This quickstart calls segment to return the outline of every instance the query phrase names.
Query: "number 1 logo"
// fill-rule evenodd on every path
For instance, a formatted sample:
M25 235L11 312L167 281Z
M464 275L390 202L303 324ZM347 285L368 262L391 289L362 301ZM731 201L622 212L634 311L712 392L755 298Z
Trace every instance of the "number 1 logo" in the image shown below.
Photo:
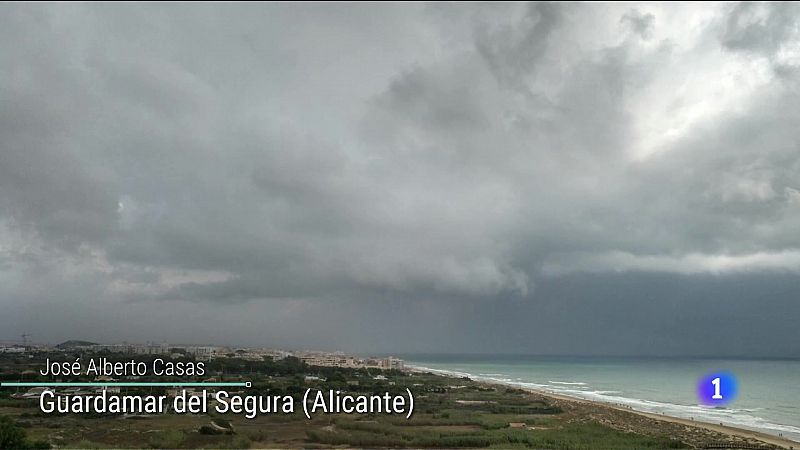
M719 400L723 398L720 392L720 381L721 383L720 377L718 377L713 379L711 383L714 385L714 394L712 395L712 399Z
M697 385L697 396L700 403L711 406L722 406L734 400L737 394L738 388L737 380L732 373L726 372L717 372L708 374L699 379Z

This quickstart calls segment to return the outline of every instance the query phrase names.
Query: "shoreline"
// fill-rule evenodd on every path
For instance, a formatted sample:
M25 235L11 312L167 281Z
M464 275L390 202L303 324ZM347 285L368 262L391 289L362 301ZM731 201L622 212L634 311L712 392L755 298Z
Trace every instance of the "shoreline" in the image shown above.
M800 450L800 442L760 431L738 427L682 418L668 415L652 413L595 400L590 400L528 387L524 387L498 381L491 381L469 377L475 382L488 386L519 389L548 399L553 403L573 411L579 411L585 414L586 406L600 414L589 414L593 419L597 416L609 416L603 412L613 411L615 418L627 415L632 415L669 425L698 430L708 433L716 433L733 438L738 438L748 442L752 441L781 448ZM405 370L412 372L428 373L440 376L470 376L466 374L461 375L435 369L407 366ZM616 428L637 432L627 419L623 419L618 423L609 422L609 418L604 417L597 421ZM686 434L693 434L690 430Z
M562 402L580 403L594 407L611 409L621 412L642 416L657 421L682 425L690 427L700 428L710 431L759 441L782 448L791 449L800 449L800 443L786 438L755 430L726 425L722 425L701 421L682 418L668 415L651 413L593 400L589 400L530 388L519 388L531 393ZM480 381L475 381L484 384L489 385L510 387L504 384Z

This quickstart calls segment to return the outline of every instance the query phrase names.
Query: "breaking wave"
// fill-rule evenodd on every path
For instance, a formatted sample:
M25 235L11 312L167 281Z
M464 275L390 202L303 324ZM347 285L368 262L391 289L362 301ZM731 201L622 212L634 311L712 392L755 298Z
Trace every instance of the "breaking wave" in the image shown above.
M407 365L411 369L437 374L470 378L474 380L530 389L587 400L628 407L637 411L658 414L709 423L723 423L737 427L760 431L775 435L782 434L784 438L800 441L800 427L775 423L753 414L764 408L717 408L700 405L685 405L627 397L621 391L593 390L586 382L568 381L554 381L550 380L546 383L537 383L509 377L499 374L472 374L460 371L433 368L416 365Z

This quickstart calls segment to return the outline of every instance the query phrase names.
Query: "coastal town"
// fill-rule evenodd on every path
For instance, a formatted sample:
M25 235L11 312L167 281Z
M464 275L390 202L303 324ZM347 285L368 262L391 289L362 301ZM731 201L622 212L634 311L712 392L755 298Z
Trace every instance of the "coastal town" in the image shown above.
M91 354L101 354L106 353L132 355L166 355L173 359L177 359L189 357L198 361L209 361L220 358L234 358L246 361L278 361L288 357L295 357L309 366L349 368L368 368L386 370L404 370L404 360L391 356L378 356L362 357L338 351L334 352L303 350L285 350L281 349L220 346L186 345L176 345L165 343L121 343L105 344L74 340L69 340L56 345L26 343L16 343L0 344L0 354L15 354L20 355L40 353L56 353L63 352Z
M623 449L642 448L790 448L793 443L762 433L634 412L617 406L547 394L543 392L478 381L462 376L433 373L407 366L402 359L389 356L362 357L342 352L166 344L108 344L70 340L53 346L18 342L0 346L0 379L10 386L0 391L0 425L21 437L18 448L103 448L114 445L129 448L171 448L356 447L427 447L470 448L501 447L582 449L593 448ZM140 375L106 376L53 376L40 373L48 361L78 361L84 375L86 360L123 365L132 360L152 365L155 361L191 363L204 370L188 377ZM309 417L293 413L330 396L355 399L398 398L413 392L416 413L404 418L402 414L351 414L335 408ZM248 386L230 390L201 387L178 387L187 380ZM191 403L205 404L208 408L189 414L179 414L172 404ZM149 409L129 406L125 401L145 403L150 398L161 399ZM69 385L53 387L53 381L70 380ZM111 406L95 409L96 398ZM159 381L152 386L142 387L144 381ZM240 397L242 405L233 402Z

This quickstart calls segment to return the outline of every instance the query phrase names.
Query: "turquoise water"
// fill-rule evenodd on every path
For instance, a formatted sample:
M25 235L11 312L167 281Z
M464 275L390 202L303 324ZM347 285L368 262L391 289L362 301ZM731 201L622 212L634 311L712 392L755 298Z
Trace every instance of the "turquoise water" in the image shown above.
M498 357L410 356L407 362L408 366L466 376L474 379L539 389L586 399L627 405L637 410L751 429L785 437L800 442L800 360L731 360L709 359L593 358L558 357ZM724 408L712 408L700 405L696 392L697 382L704 374L725 371L733 373L738 381L738 396Z

